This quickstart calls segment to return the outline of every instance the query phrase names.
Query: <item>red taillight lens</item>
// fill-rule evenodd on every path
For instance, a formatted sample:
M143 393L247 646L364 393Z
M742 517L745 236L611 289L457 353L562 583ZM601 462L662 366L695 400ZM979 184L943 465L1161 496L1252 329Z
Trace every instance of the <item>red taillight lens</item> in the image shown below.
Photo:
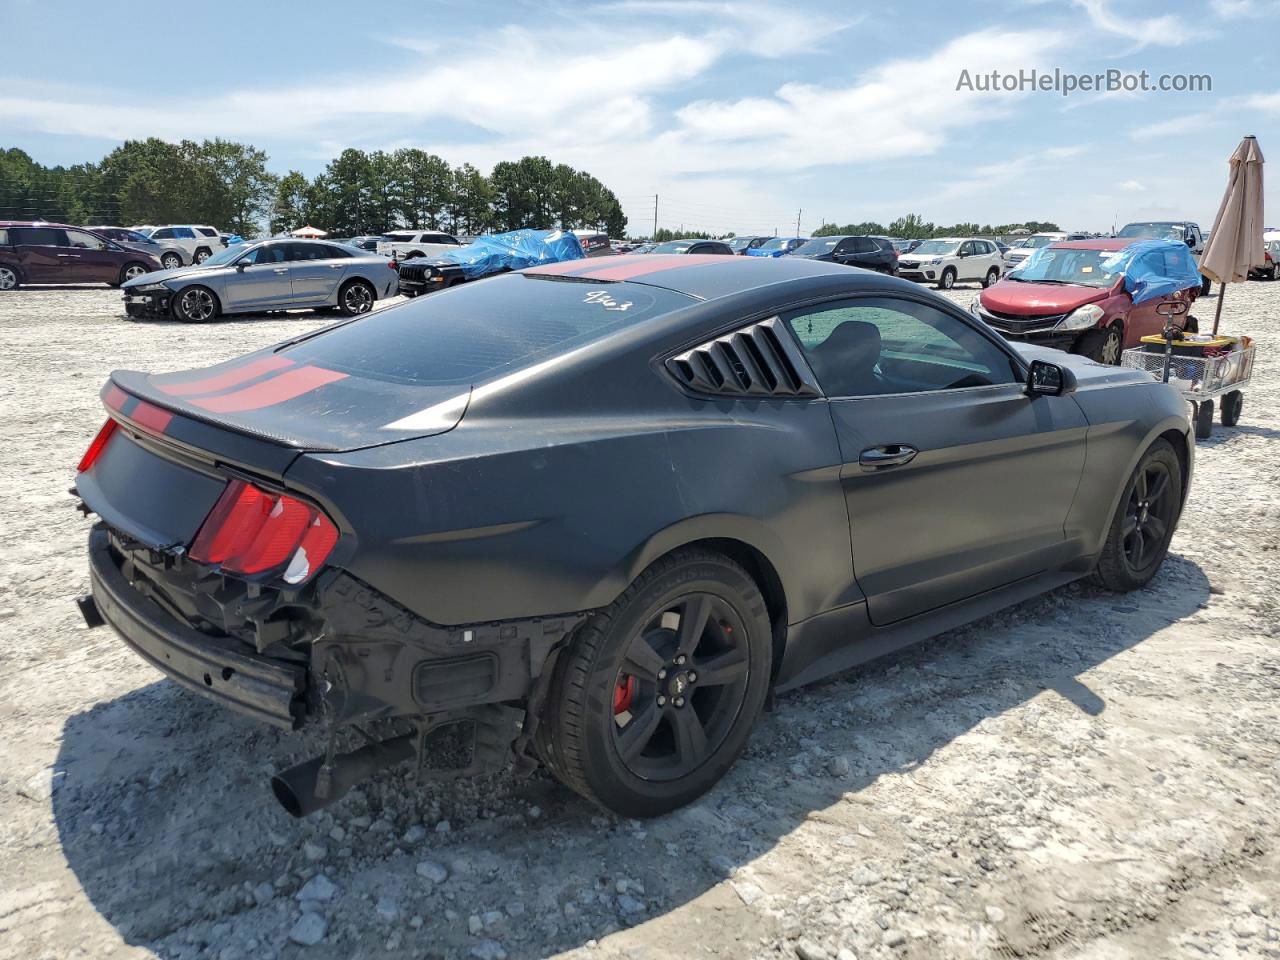
M118 427L118 422L112 418L108 418L96 435L79 463L77 472L81 473L91 468L103 452Z
M210 512L190 548L189 555L198 562L216 565L229 572L249 574L263 573L284 566L283 579L290 583L300 583L321 567L337 540L338 530L325 515L307 503L287 495L270 493L241 480L232 480Z
M390 269L398 271L399 264L393 259L388 262Z

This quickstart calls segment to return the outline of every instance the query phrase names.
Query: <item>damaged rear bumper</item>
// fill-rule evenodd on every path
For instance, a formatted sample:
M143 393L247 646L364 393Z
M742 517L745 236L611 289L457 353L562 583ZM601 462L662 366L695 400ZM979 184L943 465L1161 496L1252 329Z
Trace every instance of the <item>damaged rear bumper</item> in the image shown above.
M183 623L138 590L127 579L112 554L107 530L97 527L89 537L89 565L93 601L99 614L138 655L187 689L254 718L291 730L300 726L306 714L305 695L307 676L306 666L259 656L239 640L202 633Z

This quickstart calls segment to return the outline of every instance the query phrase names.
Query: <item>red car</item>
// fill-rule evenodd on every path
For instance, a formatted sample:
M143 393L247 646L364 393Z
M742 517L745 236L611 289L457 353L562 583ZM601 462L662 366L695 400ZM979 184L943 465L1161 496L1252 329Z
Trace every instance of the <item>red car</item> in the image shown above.
M0 221L0 292L12 290L24 284L105 283L115 287L134 277L162 269L160 261L149 253L129 248L83 228L43 222Z
M1194 301L1200 292L1200 283L1136 305L1126 289L1122 272L1109 272L1106 262L1117 252L1136 242L1134 238L1103 238L1052 243L1046 249L1058 253L1029 263L982 292L971 308L975 314L1009 340L1052 347L1083 355L1103 364L1119 364L1122 350L1138 345L1142 337L1162 333L1166 320L1156 310L1166 300ZM1194 320L1186 319L1185 328L1194 333Z

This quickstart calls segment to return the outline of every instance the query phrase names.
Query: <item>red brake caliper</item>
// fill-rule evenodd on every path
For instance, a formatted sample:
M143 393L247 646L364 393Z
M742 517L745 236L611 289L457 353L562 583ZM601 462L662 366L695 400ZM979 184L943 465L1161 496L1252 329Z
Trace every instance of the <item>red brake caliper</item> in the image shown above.
M629 711L632 705L636 683L635 677L629 675L619 679L615 687L613 707L613 712L615 716Z

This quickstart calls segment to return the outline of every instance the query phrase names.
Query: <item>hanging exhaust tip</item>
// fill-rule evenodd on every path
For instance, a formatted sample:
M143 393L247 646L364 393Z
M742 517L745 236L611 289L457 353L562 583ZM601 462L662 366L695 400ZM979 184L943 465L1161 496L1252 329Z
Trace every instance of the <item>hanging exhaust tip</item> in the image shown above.
M337 755L328 769L324 770L324 757L318 757L276 774L271 779L272 793L288 813L297 818L305 817L341 799L356 785L383 770L397 765L413 757L416 747L417 734L411 734L368 745L351 752Z

